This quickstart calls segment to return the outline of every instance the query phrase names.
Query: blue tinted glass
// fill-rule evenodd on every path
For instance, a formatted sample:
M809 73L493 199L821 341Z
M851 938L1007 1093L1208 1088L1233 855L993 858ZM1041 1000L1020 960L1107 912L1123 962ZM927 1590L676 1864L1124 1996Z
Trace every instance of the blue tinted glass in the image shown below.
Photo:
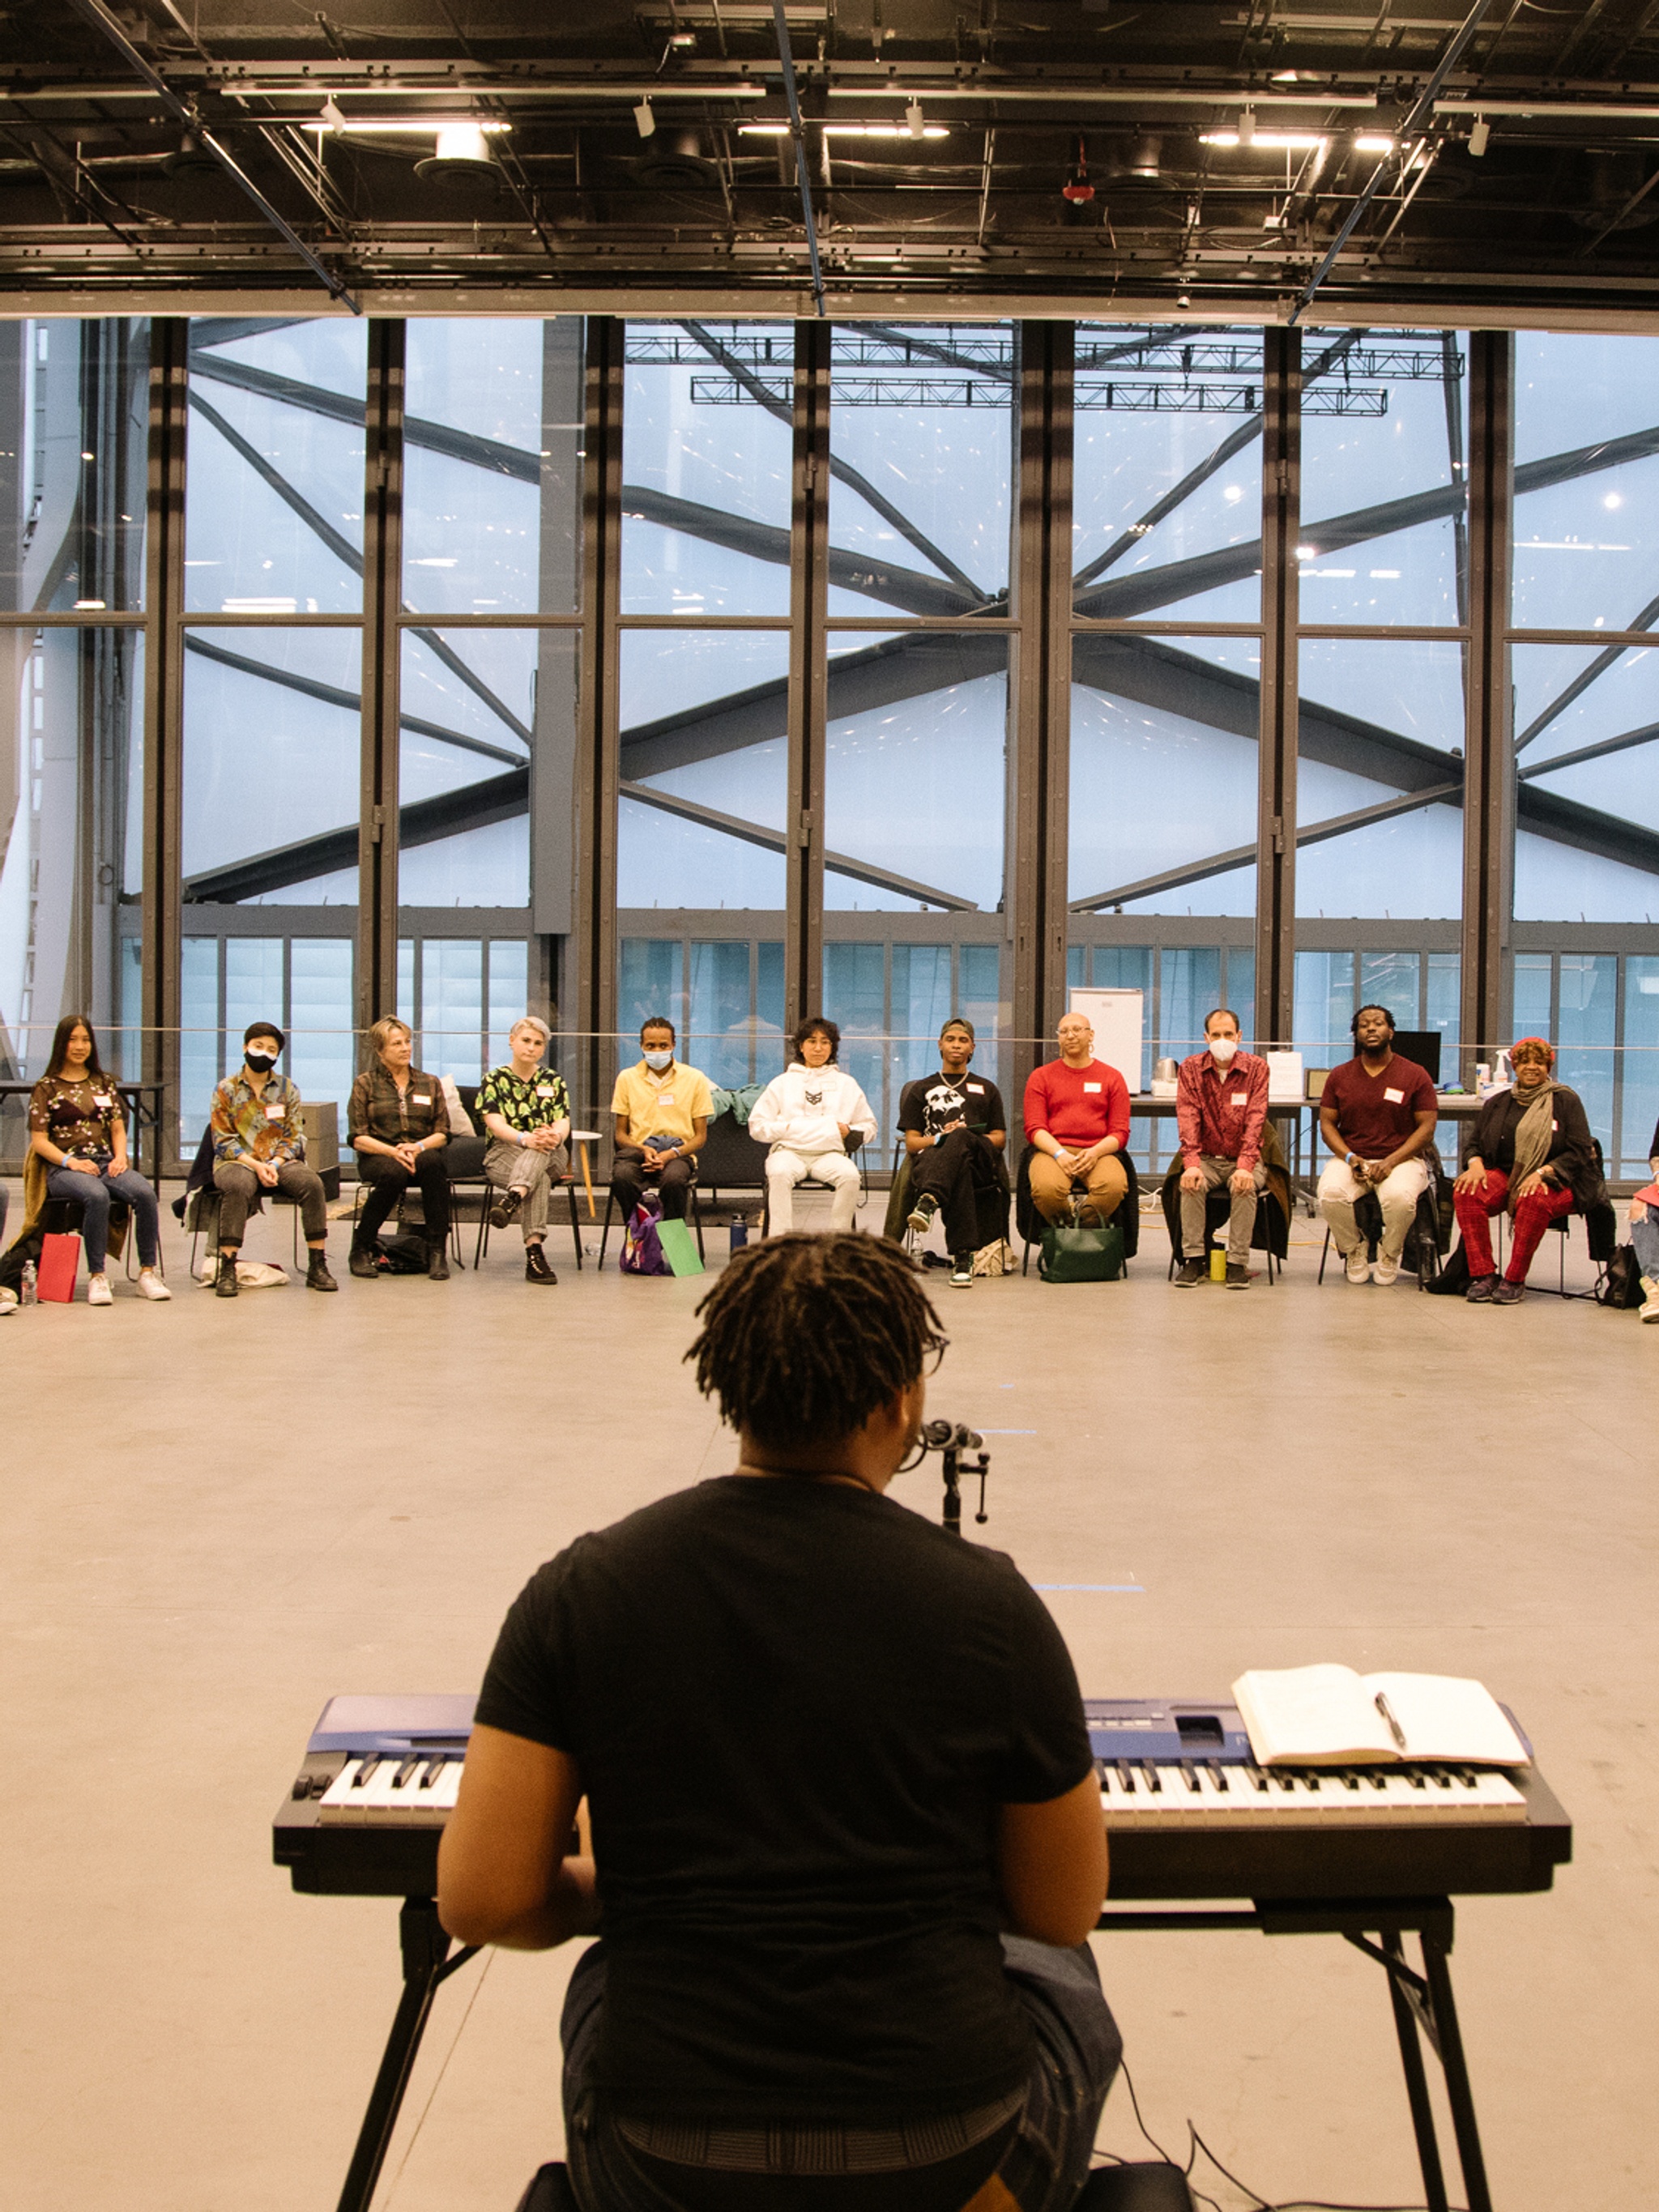
M489 1034L488 1057L491 1066L501 1064L510 1055L509 1039L512 1025L527 1012L527 945L523 939L491 940L489 948Z
M1622 922L1659 916L1659 655L1650 647L1516 646L1512 656L1516 754L1515 910L1516 919Z
M1202 1046L1204 1018L1219 999L1220 956L1218 948L1164 949L1160 956L1159 1027L1158 1055L1183 1059Z
M1522 331L1516 337L1513 605L1516 624L1611 629L1647 625L1659 542L1659 454L1654 451L1654 344L1644 337Z
M885 1010L885 948L881 943L830 943L824 948L824 1012L840 1026L842 1036L838 1063L860 1084L882 1128L890 1121L884 1095Z
M1364 951L1360 955L1359 1003L1381 1005L1389 1011L1399 1028L1416 1030L1419 1027L1421 980L1419 955L1414 951Z
M757 947L757 1055L765 1053L775 1037L780 1052L785 1004L784 950L782 942L763 941Z
M1648 1180L1650 1158L1659 1154L1659 957L1632 955L1626 959L1621 1161L1617 1170L1609 1160L1609 1171Z
M221 1073L220 945L218 938L185 936L181 944L180 979L181 988L179 1150L187 1157L193 1156L207 1123L214 1090Z
M1293 1048L1303 1054L1306 1066L1330 1068L1352 1057L1353 1046L1350 1026L1358 1002L1355 992L1355 959L1351 951L1298 951L1295 955L1294 983Z
M1556 1079L1579 1092L1594 1134L1601 1140L1605 1157L1613 1151L1612 1134L1618 961L1616 955L1559 954L1559 1002Z
M938 1064L937 1035L955 1010L951 988L951 949L949 945L894 945L891 955L891 1036L888 1070L890 1096L896 1103L905 1083L931 1072Z
M354 942L349 939L294 938L289 943L289 1070L307 1101L333 1101L338 1109L338 1137L344 1142L344 1110L356 1067L353 1012Z
M404 632L399 784L401 828L399 899L403 907L520 907L528 903L531 888L532 754L548 763L547 775L534 782L535 795L550 823L568 817L576 660L575 635L566 630L429 629ZM568 836L557 847L564 868L568 868Z
M702 1070L712 1084L726 1089L768 1079L778 1071L769 1063L763 1068L756 1067L751 1020L750 945L746 940L693 942L690 946L690 995L687 1033L681 1044L682 1058Z
M1255 1019L1255 957L1253 947L1235 945L1227 949L1224 991L1227 1005L1235 1012L1243 1037L1248 1042L1253 1039ZM1265 1046L1278 1041L1267 1039L1259 1041Z
M482 1073L483 1018L483 945L478 940L428 938L421 946L421 1012L415 1044L416 1062L428 1073L470 1084L479 1082Z
M623 1040L622 1061L626 1065L632 1055L629 1048L637 1043L638 1030L648 1018L660 1017L672 1022L678 1029L684 1029L684 950L679 939L622 939L619 950L619 1033Z

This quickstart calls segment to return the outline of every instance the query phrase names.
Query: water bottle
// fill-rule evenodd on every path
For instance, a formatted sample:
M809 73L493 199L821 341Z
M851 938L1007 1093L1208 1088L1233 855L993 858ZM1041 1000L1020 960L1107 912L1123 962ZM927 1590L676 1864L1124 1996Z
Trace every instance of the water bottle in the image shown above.
M26 1263L22 1274L20 1294L20 1305L23 1307L34 1306L38 1302L38 1288L37 1270L34 1261L31 1260Z

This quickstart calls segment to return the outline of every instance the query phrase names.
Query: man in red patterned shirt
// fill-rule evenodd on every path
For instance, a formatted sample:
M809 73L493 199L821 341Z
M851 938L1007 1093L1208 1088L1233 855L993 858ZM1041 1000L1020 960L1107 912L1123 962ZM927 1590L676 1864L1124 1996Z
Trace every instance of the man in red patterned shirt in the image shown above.
M1241 1049L1239 1022L1231 1009L1217 1008L1205 1021L1206 1050L1182 1060L1177 1084L1177 1118L1182 1158L1181 1233L1184 1260L1176 1279L1179 1287L1193 1286L1206 1278L1206 1203L1210 1190L1226 1186L1231 1196L1225 1278L1229 1289L1249 1286L1248 1259L1260 1192L1267 1180L1261 1156L1261 1140L1267 1107L1269 1072L1265 1060Z

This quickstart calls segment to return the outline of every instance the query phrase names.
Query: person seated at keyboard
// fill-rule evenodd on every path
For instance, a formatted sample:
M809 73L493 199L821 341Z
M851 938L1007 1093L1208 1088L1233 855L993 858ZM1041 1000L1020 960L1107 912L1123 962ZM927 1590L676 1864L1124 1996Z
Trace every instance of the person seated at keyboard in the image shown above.
M1057 1025L1060 1059L1037 1067L1028 1080L1023 1103L1027 1142L1034 1148L1028 1169L1031 1200L1046 1221L1059 1222L1073 1215L1085 1225L1104 1225L1128 1192L1127 1176L1119 1157L1128 1143L1130 1116L1127 1085L1121 1072L1093 1058L1094 1030L1085 1015L1069 1012Z
M490 1225L507 1228L522 1210L526 1280L538 1285L554 1285L557 1279L544 1254L549 1188L562 1171L570 1127L569 1101L562 1078L542 1064L552 1032L538 1018L526 1014L509 1033L510 1061L487 1073L478 1094L477 1107L491 1140L483 1159L486 1177L501 1194L490 1204Z
M489 1667L439 1869L439 1915L458 1941L535 1950L599 1929L571 1978L562 2020L567 2156L580 2212L1063 2212L1076 2198L1121 2046L1085 1942L1104 1895L1107 1866L1100 1795L1073 1663L1051 1616L1008 1560L920 1517L884 1494L921 1435L927 1370L945 1346L907 1256L874 1237L788 1235L738 1252L698 1310L703 1329L687 1357L740 1442L738 1468L582 1537L536 1573L511 1608ZM594 1856L572 1856L573 1823L586 1794Z
M860 1085L837 1065L839 1026L820 1015L803 1020L793 1034L795 1058L784 1073L771 1081L750 1109L747 1124L750 1137L770 1146L765 1164L771 1234L787 1234L793 1229L793 1195L796 1185L809 1178L831 1187L831 1231L847 1232L854 1226L860 1185L859 1170L846 1151L850 1139L866 1143L875 1134L877 1123Z
M1522 1301L1530 1265L1548 1224L1575 1207L1594 1206L1605 1199L1605 1189L1584 1106L1576 1091L1553 1080L1555 1052L1545 1039L1528 1036L1510 1049L1516 1082L1486 1101L1468 1139L1465 1164L1455 1185L1455 1206L1469 1273L1468 1302L1507 1304ZM1511 1216L1513 1229L1508 1263L1501 1279L1497 1275L1491 1243L1490 1219L1503 1210Z
M338 1290L326 1258L326 1196L320 1176L305 1163L305 1140L299 1117L301 1094L295 1083L275 1071L287 1039L276 1024L259 1020L245 1030L243 1068L218 1084L210 1115L215 1160L212 1179L220 1194L216 1291L221 1297L238 1296L237 1263L249 1211L264 1188L278 1191L301 1209L302 1229L309 1251L307 1286L324 1293Z

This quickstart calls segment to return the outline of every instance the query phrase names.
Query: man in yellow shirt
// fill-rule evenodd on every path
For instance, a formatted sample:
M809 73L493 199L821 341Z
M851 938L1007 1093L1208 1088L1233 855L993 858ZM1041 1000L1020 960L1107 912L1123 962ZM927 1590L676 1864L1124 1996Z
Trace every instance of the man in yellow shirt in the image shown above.
M610 1188L626 1223L647 1188L659 1190L665 1218L684 1219L695 1174L695 1155L705 1139L712 1109L710 1085L701 1072L676 1061L674 1025L664 1018L652 1018L641 1029L641 1060L618 1073L612 1100L615 1152Z

